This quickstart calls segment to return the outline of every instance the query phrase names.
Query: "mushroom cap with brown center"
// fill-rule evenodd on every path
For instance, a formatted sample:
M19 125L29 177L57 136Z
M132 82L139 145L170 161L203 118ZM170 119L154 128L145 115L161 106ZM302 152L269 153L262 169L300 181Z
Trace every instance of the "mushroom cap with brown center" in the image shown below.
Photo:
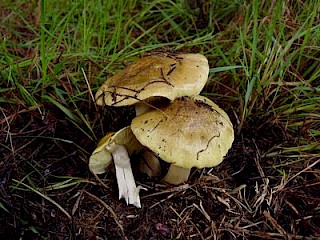
M202 54L158 54L141 58L107 80L96 93L96 101L97 105L121 106L131 105L153 97L164 97L171 100L183 96L198 95L205 85L208 77L209 69L208 60Z
M157 110L152 110L142 114L134 118L131 125L132 131L140 143L159 155L162 160L183 168L190 168L195 167L199 168L215 166L222 162L223 158L227 153L231 146L234 139L234 133L232 124L228 116L225 112L209 99L202 96L195 96L193 97L184 97L177 99L170 104Z
M96 149L93 152L89 160L89 167L90 171L96 174L101 174L106 172L106 168L111 164L112 160L112 154L107 150L106 146L107 146L114 142L118 145L123 145L127 149L129 156L142 150L143 146L139 143L133 134L129 125L128 127L123 128L116 132L109 133L102 138L99 142Z

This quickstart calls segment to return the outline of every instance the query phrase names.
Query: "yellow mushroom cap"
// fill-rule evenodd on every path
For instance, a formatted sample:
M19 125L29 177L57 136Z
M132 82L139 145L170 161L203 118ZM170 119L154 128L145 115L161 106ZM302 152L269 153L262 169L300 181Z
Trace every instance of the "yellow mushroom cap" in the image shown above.
M181 96L198 95L205 85L208 77L209 69L208 61L205 56L198 54L177 54L173 55L163 54L158 54L141 58L127 67L122 71L108 79L100 88L95 95L97 105L122 106L131 105L153 97L164 97L173 100Z
M133 134L129 125L128 127L123 128L116 132L109 133L102 138L99 142L96 149L93 152L89 160L89 167L90 171L96 174L102 174L106 172L106 168L111 164L112 160L112 154L105 147L109 145L114 142L118 145L123 145L127 150L129 155L139 152L143 147L137 140Z
M177 99L170 104L157 110L152 110L135 117L132 122L131 127L134 134L140 143L159 155L162 160L183 168L190 168L195 167L199 168L215 166L222 162L223 158L227 153L231 146L234 139L234 133L232 124L228 116L225 112L209 99L202 96L195 96L193 97L184 97Z

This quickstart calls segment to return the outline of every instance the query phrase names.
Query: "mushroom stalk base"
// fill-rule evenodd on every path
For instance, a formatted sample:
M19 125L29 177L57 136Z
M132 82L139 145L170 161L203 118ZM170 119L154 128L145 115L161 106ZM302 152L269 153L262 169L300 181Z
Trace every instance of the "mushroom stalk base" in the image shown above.
M149 107L146 103L137 103L136 102L135 107L136 116L140 115L146 112L150 109L150 105Z
M119 199L124 198L127 204L131 204L141 209L140 197L139 196L139 191L142 187L136 187L136 185L132 171L130 160L128 153L126 149L123 145L119 145L112 143L105 148L112 153L116 171L116 175L119 192Z
M139 166L140 171L146 174L150 177L159 176L161 173L161 168L159 159L156 156L151 150L147 149L146 149L142 152L140 161Z
M170 184L177 185L181 184L187 181L190 174L191 169L184 168L176 166L173 164L171 164L169 168L168 172L164 178L164 181Z

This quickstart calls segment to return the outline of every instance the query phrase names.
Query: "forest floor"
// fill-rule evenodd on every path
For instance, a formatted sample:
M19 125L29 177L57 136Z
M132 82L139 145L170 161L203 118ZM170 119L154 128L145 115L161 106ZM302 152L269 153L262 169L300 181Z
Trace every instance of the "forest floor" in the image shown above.
M320 42L320 1L234 1L230 0L176 1L163 0L145 1L62 1L13 1L3 0L0 6L0 239L306 239L320 239ZM192 169L189 181L179 186L169 186L161 180L168 166L164 164L161 177L149 178L133 168L137 183L147 189L141 191L141 209L127 204L123 199L119 200L115 173L111 170L97 178L89 172L88 161L100 138L107 133L129 125L135 113L131 107L100 107L95 105L93 95L102 83L136 59L150 52L200 53L208 57L210 68L209 79L201 94L213 100L228 113L235 129L235 141L223 162L215 168Z

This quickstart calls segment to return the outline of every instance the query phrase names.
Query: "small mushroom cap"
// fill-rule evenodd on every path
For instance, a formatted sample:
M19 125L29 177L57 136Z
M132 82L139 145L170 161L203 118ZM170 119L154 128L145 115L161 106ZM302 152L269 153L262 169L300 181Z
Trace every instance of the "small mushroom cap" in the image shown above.
M110 144L114 142L118 145L123 145L127 150L129 155L139 152L143 147L137 140L133 134L129 125L128 127L123 128L116 132L109 133L102 138L99 142L96 149L93 152L89 160L89 167L90 171L96 174L102 174L106 172L106 168L111 164L112 160L112 154L108 151L106 147L110 145Z
M174 55L162 54L158 54L141 58L107 80L96 93L96 102L98 105L121 106L131 105L149 98L156 97L164 97L173 100L181 96L198 95L205 85L208 77L209 69L208 60L202 54L180 54Z
M170 104L157 110L152 110L145 113L134 118L131 125L132 131L140 143L159 155L162 160L183 168L190 168L195 167L199 168L215 166L222 162L223 158L227 153L231 146L234 139L234 133L232 124L228 116L225 112L209 99L202 96L195 96L193 97L184 97L177 99Z
M95 149L90 157L89 162L89 168L92 173L97 174L102 174L106 172L106 168L109 166L112 160L112 156L110 152L106 150L105 146L107 145L110 140L110 139L114 133L109 133L101 139L98 144L96 149Z

